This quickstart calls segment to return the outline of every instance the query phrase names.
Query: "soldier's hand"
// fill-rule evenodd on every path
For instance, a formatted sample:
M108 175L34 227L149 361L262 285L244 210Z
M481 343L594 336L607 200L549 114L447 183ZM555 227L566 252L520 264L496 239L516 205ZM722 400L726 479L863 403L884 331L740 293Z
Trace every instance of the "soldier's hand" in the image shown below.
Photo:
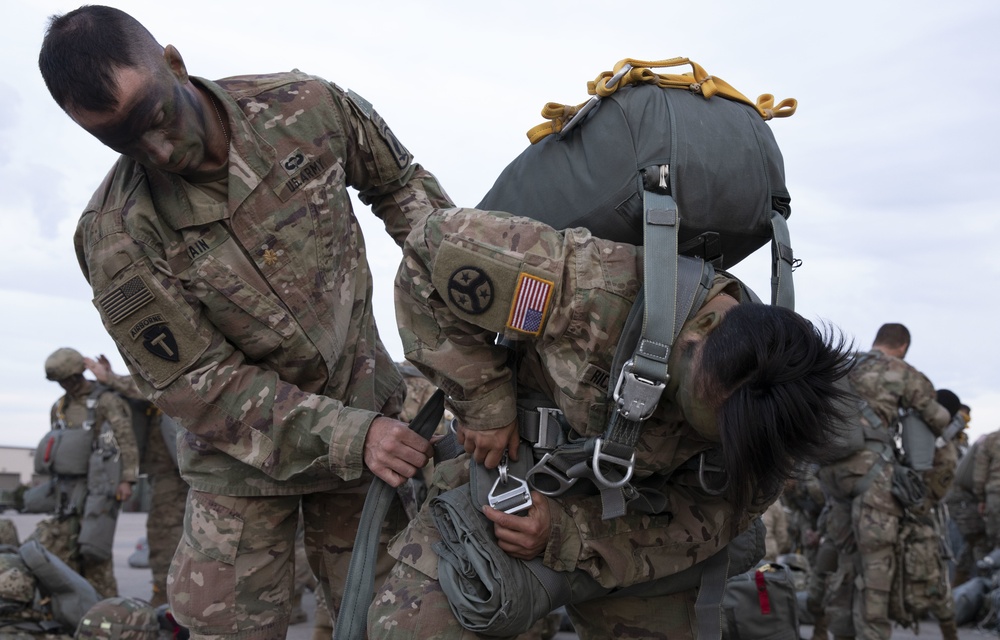
M485 464L487 469L497 468L506 450L512 460L517 460L519 440L520 438L516 420L504 427L481 431L465 429L460 423L456 430L457 440L464 448L466 452L471 454L477 463Z
M107 383L110 378L111 372L111 367L109 362L103 354L96 360L88 357L84 357L84 365L95 377L98 382L103 383Z
M384 416L379 416L372 422L365 440L363 457L365 465L377 476L392 486L397 487L416 474L433 454L432 444L410 429L407 424Z
M132 487L130 483L126 482L121 482L118 486L116 492L116 500L120 502L124 502L128 500L132 495Z
M500 548L512 557L524 560L530 560L544 553L551 531L551 523L548 499L542 494L532 490L532 506L524 513L508 514L488 506L483 506L483 512L494 524L494 530Z

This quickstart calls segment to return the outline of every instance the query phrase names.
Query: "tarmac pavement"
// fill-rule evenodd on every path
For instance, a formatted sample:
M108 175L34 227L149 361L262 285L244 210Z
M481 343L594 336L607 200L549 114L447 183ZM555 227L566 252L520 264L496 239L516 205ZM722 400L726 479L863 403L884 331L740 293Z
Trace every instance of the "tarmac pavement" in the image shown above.
M137 541L146 535L146 513L140 512L121 513L117 525L114 548L115 573L121 596L136 597L148 600L152 594L150 569L131 568L128 564L128 558L134 552ZM316 599L307 590L303 598L303 606L308 616L307 621L290 627L286 637L287 640L311 640ZM935 621L929 620L920 624L920 634L900 627L893 628L892 638L899 640L935 640L942 637ZM35 514L21 514L11 510L2 515L14 522L22 542L32 533L37 523L46 516ZM997 640L997 634L972 627L959 628L959 639L964 640ZM811 627L803 625L800 629L801 639L810 640L813 636ZM556 635L556 640L571 640L578 637L573 633L562 632Z

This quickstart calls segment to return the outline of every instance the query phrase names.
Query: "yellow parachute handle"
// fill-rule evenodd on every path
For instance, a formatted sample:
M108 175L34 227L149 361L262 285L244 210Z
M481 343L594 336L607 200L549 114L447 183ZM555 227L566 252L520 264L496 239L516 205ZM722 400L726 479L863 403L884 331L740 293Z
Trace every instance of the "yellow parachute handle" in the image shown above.
M776 103L773 94L761 94L756 102L752 101L722 79L709 74L698 64L686 58L678 57L658 61L645 61L627 58L616 63L613 70L601 72L595 79L587 84L589 95L594 96L589 101L574 106L551 102L542 107L541 115L547 121L530 129L527 133L530 143L534 144L549 135L560 132L574 116L590 102L609 96L624 86L643 84L654 84L662 88L687 89L708 99L716 95L746 104L754 108L764 120L787 117L796 113L797 101L793 98L788 98ZM674 67L690 65L691 72L676 74L657 73L653 69ZM630 67L611 85L613 80L625 69L626 65Z

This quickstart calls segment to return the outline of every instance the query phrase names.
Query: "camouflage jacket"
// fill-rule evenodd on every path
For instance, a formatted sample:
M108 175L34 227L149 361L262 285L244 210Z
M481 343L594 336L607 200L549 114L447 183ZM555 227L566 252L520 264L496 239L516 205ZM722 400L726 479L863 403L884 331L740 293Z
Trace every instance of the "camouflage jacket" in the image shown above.
M127 401L109 389L99 395L95 409L93 430L95 437L100 433L100 425L108 423L116 439L121 458L121 481L133 483L137 481L139 470L139 453L132 425L131 411ZM93 388L91 383L78 395L65 394L54 404L50 412L53 429L59 423L64 424L66 428L81 428L88 417L87 401Z
M972 484L974 497L980 502L985 502L988 496L996 498L1000 496L1000 431L985 434L974 447L973 472Z
M935 389L928 378L902 359L887 355L876 349L860 356L858 363L849 376L853 388L863 398L886 425L893 425L899 418L899 409L915 409L938 436L951 420L947 410L936 401Z
M476 431L504 426L515 419L515 394L507 348L496 344L497 333L520 344L517 386L545 394L562 410L576 437L602 434L613 402L607 392L616 346L642 281L641 248L598 239L582 228L559 232L533 220L459 209L432 215L406 239L403 265L397 277L397 316L406 356L449 394L449 403L461 424ZM542 560L553 570L584 569L605 586L624 586L673 574L710 556L751 523L748 517L734 518L730 505L721 497L707 493L698 481L696 470L681 466L719 444L701 437L682 420L678 409L664 399L653 416L645 423L636 450L635 478L668 477L669 511L656 515L630 514L603 521L600 495L563 496L552 500L552 529ZM434 532L421 529L420 518L394 542L391 554L434 576L436 563L426 559ZM525 285L535 287L534 322L517 317ZM712 284L709 299L724 289L736 298L741 295L735 281L721 276Z
M228 200L222 203L176 175L147 169L122 156L93 197L79 223L75 240L79 262L95 293L94 302L143 394L186 429L178 454L183 476L195 490L231 495L285 495L329 489L363 474L362 453L368 426L379 412L398 413L402 381L378 336L372 312L372 280L359 223L353 213L347 186L354 187L399 244L409 231L412 219L430 208L452 204L434 177L419 166L365 100L317 77L295 72L271 75L235 77L214 82L192 78L223 105L230 129Z

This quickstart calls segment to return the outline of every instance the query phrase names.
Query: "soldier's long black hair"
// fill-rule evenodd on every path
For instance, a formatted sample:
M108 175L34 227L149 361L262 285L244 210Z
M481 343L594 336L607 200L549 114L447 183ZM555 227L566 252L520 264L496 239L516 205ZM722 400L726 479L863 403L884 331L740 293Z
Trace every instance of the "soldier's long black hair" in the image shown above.
M762 501L768 502L780 492L785 481L805 462L827 462L835 439L843 429L845 392L837 383L852 367L850 347L843 336L827 326L825 335L806 319L788 309L760 304L741 304L728 311L720 324L708 335L702 352L699 378L706 388L724 398L717 408L718 424L727 479L726 490L737 518Z

